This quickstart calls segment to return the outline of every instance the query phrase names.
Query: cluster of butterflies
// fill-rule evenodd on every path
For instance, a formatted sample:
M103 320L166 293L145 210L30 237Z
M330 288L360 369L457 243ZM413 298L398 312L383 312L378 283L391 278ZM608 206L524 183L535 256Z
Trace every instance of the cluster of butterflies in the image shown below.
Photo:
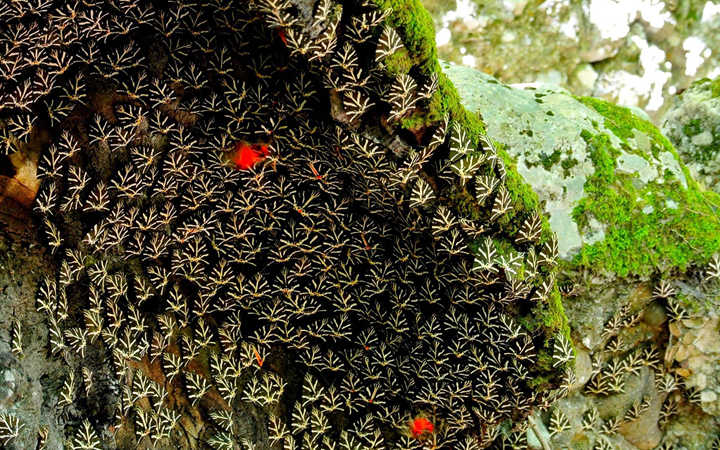
M389 12L363 2L319 0L311 13L285 0L168 2L162 6L139 0L76 1L27 0L0 6L1 45L6 49L1 69L0 134L9 153L49 135L38 171L42 184L35 206L47 244L57 259L58 271L38 289L38 309L47 314L52 352L68 361L69 373L60 401L69 422L85 420L68 439L69 448L99 448L109 441L97 425L111 419L118 438L156 446L198 445L216 448L360 449L401 448L481 449L496 443L505 422L520 422L535 407L549 404L553 394L533 388L539 352L549 341L542 329L530 332L515 317L546 301L553 287L557 241L542 238L542 222L536 212L504 226L513 208L501 159L490 143L475 148L462 127L447 120L435 124L427 143L407 142L391 126L427 107L439 79L389 74L383 62L404 47L398 33L384 22ZM447 194L458 187L472 193L480 217L463 217L453 208ZM181 431L185 417L203 417L196 439ZM565 364L573 355L570 345L555 345L554 366Z

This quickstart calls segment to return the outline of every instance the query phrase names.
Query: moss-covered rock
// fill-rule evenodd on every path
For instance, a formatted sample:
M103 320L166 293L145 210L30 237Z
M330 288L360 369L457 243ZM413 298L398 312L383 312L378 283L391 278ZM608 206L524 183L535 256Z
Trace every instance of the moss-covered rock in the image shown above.
M675 103L665 116L663 122L663 130L678 150L681 157L697 181L708 188L720 193L720 77L714 80L707 79L699 80L675 99Z
M596 272L606 271L620 276L649 274L655 271L683 270L695 263L705 263L720 247L720 196L706 191L693 180L671 143L649 122L628 109L593 98L576 98L557 88L540 86L521 89L511 88L482 73L459 66L447 65L443 68L461 92L464 105L481 113L491 136L504 145L517 164L518 171L537 193L550 219L551 226L558 236L560 255L574 266L590 268ZM646 249L641 252L629 251L638 248Z

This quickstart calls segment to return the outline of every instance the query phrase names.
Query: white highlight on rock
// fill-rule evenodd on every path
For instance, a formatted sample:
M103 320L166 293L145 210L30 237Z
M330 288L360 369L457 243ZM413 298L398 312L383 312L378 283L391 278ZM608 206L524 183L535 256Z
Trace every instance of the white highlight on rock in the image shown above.
M701 22L709 22L716 18L716 17L720 16L720 3L715 3L711 1L707 1L704 6L702 15Z
M450 30L446 27L445 27L436 33L436 44L438 47L446 45L451 42L451 34Z
M567 22L561 23L559 26L559 31L568 38L575 39L577 38L577 33L579 26L579 22L577 17L575 14L571 14Z
M621 7L622 4L612 0L592 0L589 4L585 5L587 15L589 19L598 29L602 38L606 39L617 40L627 35L629 31L630 16L626 8Z
M661 0L592 0L584 8L589 19L599 30L602 38L613 40L621 39L629 33L631 23L639 16L653 28L658 29L662 28L666 22L675 23L672 15L665 8L665 3Z
M666 57L665 51L654 45L649 45L647 41L638 36L634 36L630 40L641 50L640 57L640 64L643 70L642 76L634 74L621 70L604 74L597 85L600 93L615 95L619 104L627 106L637 106L644 97L648 99L645 109L649 111L656 111L664 104L663 91L664 85L669 81L672 75L669 71L662 70Z
M462 64L465 66L474 68L476 64L476 60L475 56L471 55L464 55L462 58Z
M665 61L666 55L664 51L655 45L648 45L646 41L639 39L637 40L645 45L638 44L642 49L640 57L640 62L643 68L643 81L649 82L651 87L651 92L646 109L653 111L657 110L664 104L663 92L663 88L672 75L670 72L661 70L661 67Z
M704 41L698 37L690 36L683 41L683 48L686 53L686 67L685 74L689 76L694 76L699 68L704 63L705 59L703 55L706 49L708 49Z
M599 76L597 72L588 64L584 64L577 72L575 76L578 81L582 87L590 91L592 91Z
M476 4L471 0L457 0L456 5L456 9L445 13L442 18L442 23L445 28L450 23L456 20L476 20Z
M468 29L478 30L484 27L484 23L477 17L476 4L471 0L456 0L456 9L446 12L441 19L441 28L436 34L435 38L436 42L436 46L440 47L449 44L452 39L452 33L449 26L454 21L461 20ZM476 58L472 55L466 55L467 51L464 47L459 49L462 56L462 64L471 67L476 67Z
M666 11L665 2L660 0L646 0L638 2L631 1L627 3L641 3L637 8L643 20L649 24L653 29L660 29L667 23L674 23L674 19L669 11Z

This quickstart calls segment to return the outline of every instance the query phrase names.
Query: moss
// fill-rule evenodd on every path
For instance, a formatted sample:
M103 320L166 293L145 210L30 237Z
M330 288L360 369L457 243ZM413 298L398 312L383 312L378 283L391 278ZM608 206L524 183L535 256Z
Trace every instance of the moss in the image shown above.
M583 248L573 261L577 265L595 270L607 269L621 276L636 275L647 275L658 269L665 271L676 269L685 270L691 265L705 263L712 254L720 250L720 196L716 193L699 190L696 185L690 185L684 190L672 176L662 184L652 182L642 188L635 187L632 176L616 174L616 159L620 152L612 146L609 136L584 131L581 135L588 144L590 157L595 166L595 173L589 177L585 185L586 197L582 199L573 212L573 216L579 225L587 222L588 217L592 216L607 225L606 238L602 241ZM654 211L647 215L642 212L642 201L652 206ZM677 209L666 208L667 199L679 204Z
M408 73L413 66L413 62L408 53L406 49L402 48L404 49L399 50L385 58L384 63L387 69L390 74L401 74Z
M499 155L505 166L506 170L505 183L513 202L516 212L530 212L540 209L538 196L520 175L517 170L516 163L510 156L505 149L503 145L496 143Z
M388 24L394 27L404 38L404 43L414 64L419 66L423 72L429 74L437 71L439 66L435 41L435 31L432 17L422 5L419 0L373 0L379 7L390 12L388 19Z
M647 134L654 146L672 153L677 157L677 153L668 139L662 135L655 125L637 116L628 108L616 105L601 99L590 97L574 97L579 101L585 105L595 110L606 119L604 125L623 141L634 137L634 129Z
M686 123L683 127L683 133L687 136L691 137L701 133L702 131L701 123L699 119L693 119Z
M712 98L715 98L720 97L720 77L718 77L710 83L711 94Z
M462 216L474 220L478 220L482 218L480 209L476 207L476 203L472 194L468 191L466 187L456 187L451 190L448 197L450 201Z
M597 270L607 269L621 276L649 274L655 270L685 270L691 265L704 264L712 254L720 250L720 195L702 190L691 177L687 168L680 163L688 185L687 189L683 188L672 173L666 172L663 184L653 182L644 187L634 185L632 176L615 174L616 158L621 152L612 146L609 136L584 131L581 135L588 144L590 156L597 171L586 181L585 190L587 195L574 210L573 216L580 227L592 216L608 226L604 241L583 248L573 263ZM651 139L653 149L668 151L680 162L676 150L654 125L636 116L628 109L595 98L579 97L579 101L595 110L605 117L605 125L627 146L627 140L635 135L635 129L644 133ZM668 199L679 205L677 209L666 208ZM643 206L653 206L653 212L646 214L642 212Z
M578 160L574 158L566 158L561 161L561 166L563 169L563 174L566 178L570 176L570 170L578 164L580 164Z
M541 152L539 156L541 165L548 171L556 164L560 161L562 153L556 149L553 153L549 155Z

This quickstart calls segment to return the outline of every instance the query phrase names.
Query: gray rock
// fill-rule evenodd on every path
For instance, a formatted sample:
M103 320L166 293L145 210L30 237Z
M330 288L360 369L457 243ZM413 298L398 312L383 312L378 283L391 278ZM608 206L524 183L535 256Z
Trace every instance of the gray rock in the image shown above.
M35 293L44 270L50 266L43 251L30 234L14 234L0 219L0 311L4 311L0 318L0 407L0 414L6 414L17 418L22 426L18 437L8 443L6 448L36 449L39 433L47 431L47 448L62 448L65 437L63 433L64 419L55 407L65 375L65 367L47 354L48 330L43 316L35 310ZM16 337L15 320L19 324L22 335L18 341ZM22 348L22 353L12 351L19 343Z
M485 122L490 136L505 145L506 149L516 161L519 172L544 202L550 225L557 235L560 258L571 259L585 245L591 245L605 238L607 225L591 215L581 227L573 216L574 210L585 196L585 184L596 171L584 133L595 135L604 134L618 151L616 173L634 176L640 190L651 184L665 184L664 174L668 170L683 187L687 188L687 181L676 156L669 152L653 153L654 143L646 133L634 128L632 138L622 139L606 126L606 118L593 109L586 106L558 86L542 85L507 86L488 75L465 67L444 63L443 69L460 92L463 104L470 110L480 112Z
M663 131L677 148L680 155L695 179L710 189L720 192L720 77L715 82L716 88L710 80L702 80L695 83L683 93L675 98L675 102L663 119Z

